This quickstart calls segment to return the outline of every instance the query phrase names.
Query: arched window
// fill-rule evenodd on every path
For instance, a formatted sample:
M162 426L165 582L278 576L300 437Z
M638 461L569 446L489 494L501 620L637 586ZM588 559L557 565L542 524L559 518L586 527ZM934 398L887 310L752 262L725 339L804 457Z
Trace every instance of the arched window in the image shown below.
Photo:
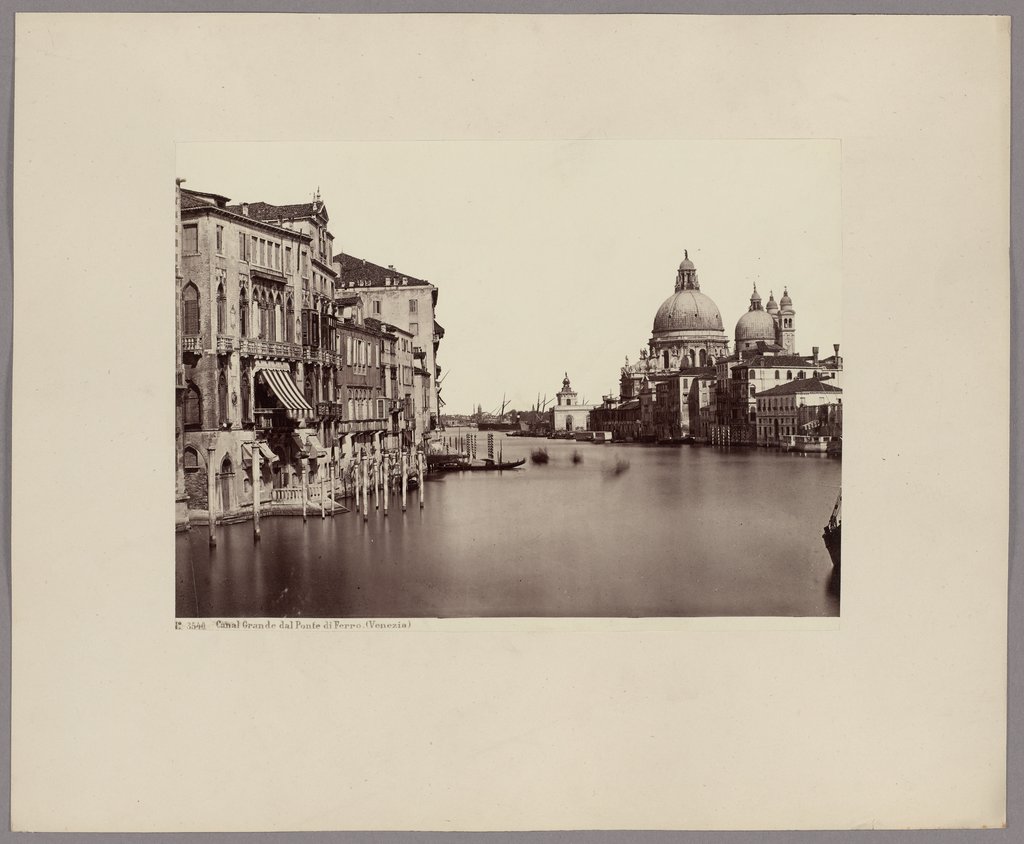
M182 333L186 335L196 335L200 334L199 319L199 297L198 290L194 284L190 283L183 288L182 295Z
M227 378L225 372L221 370L218 381L218 420L221 425L228 423L228 395Z
M185 472L192 473L198 471L200 467L199 459L197 451L191 447L185 447L183 454L183 467Z
M190 381L187 386L184 398L184 424L187 426L201 426L202 422L202 400L200 390L194 383Z
M749 389L749 393L751 397L755 397L756 391L755 386L751 385Z
M281 322L282 318L282 304L280 294L277 294L274 299L271 324L271 340L276 341L282 338L283 334Z
M239 313L240 331L240 336L244 338L249 336L249 305L247 293L244 287L240 291Z
M285 312L285 340L290 343L294 342L295 332L295 320L293 303L290 295L286 301Z
M792 372L793 371L787 371L787 380L792 380L793 375Z
M775 380L779 380L780 376L780 373L777 369L774 374L774 376Z
M798 374L798 379L804 379L805 375L804 371L799 371Z
M663 350L663 368L668 370L669 366L669 354L668 350Z
M222 334L227 333L227 304L223 284L219 284L217 291L217 333Z
M251 400L250 373L248 367L244 367L241 372L241 390L242 412L242 422L250 422L252 417L251 406Z
M313 377L312 368L306 372L304 380L304 391L307 402L311 405L314 403L313 382Z
M694 350L690 349L687 354L687 358L690 367L695 366L696 360L696 356Z
M700 352L700 366L703 367L707 366L708 360L707 350L703 349Z

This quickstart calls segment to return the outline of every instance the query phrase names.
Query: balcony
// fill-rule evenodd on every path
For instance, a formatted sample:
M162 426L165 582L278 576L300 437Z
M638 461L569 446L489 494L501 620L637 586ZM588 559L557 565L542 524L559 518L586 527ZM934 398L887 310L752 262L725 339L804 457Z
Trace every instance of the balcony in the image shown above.
M295 422L290 418L285 410L280 408L255 408L255 430L264 432L276 429L284 429L286 430L295 428Z
M219 354L224 354L234 352L234 341L232 337L223 335L218 335L216 342L216 352Z
M252 356L288 360L298 360L301 356L301 347L294 343L271 341L256 339L244 338L239 341L239 351L244 356Z
M340 420L344 418L344 404L336 402L318 402L315 407L317 417L325 419Z
M200 335L184 335L182 338L182 351L198 354L202 354L202 339Z

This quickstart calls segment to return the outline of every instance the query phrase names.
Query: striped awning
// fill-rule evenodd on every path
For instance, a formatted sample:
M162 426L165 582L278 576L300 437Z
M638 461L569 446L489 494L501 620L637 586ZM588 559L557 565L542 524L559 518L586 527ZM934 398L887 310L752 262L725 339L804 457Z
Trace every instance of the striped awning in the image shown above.
M257 367L256 371L262 374L265 383L285 408L296 411L300 411L309 415L313 415L313 409L294 382L287 364L276 362L261 362Z

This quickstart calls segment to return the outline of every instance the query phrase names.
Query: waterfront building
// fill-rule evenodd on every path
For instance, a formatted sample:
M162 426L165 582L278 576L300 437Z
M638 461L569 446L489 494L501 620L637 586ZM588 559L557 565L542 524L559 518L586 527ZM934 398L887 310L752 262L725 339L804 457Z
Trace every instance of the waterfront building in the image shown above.
M614 441L630 442L639 441L641 436L640 405L639 398L630 399L623 401L617 397L609 395L604 397L602 404L595 407L590 411L591 429L610 432Z
M757 395L757 443L761 445L776 446L791 442L791 437L801 435L842 436L842 388L813 376L787 382L763 391Z
M841 389L843 372L843 364L838 345L834 345L835 353L831 358L819 359L819 347L812 347L812 355L799 355L768 349L763 344L756 349L744 352L719 361L717 368L716 401L716 423L720 429L728 429L728 442L752 444L759 441L757 420L759 408L756 397L763 392L789 382L813 378L830 382Z
M591 408L577 401L577 392L572 389L567 372L562 383L562 388L556 395L556 401L551 410L550 424L553 431L573 431L589 429Z
M393 326L411 336L414 362L413 373L413 430L418 441L423 442L437 428L442 401L439 386L441 369L437 362L437 351L445 330L434 318L439 289L429 282L400 272L392 266L385 267L342 252L334 257L338 296L356 295L361 299L368 317Z
M390 450L414 446L417 442L415 405L414 394L417 389L415 375L416 368L411 333L400 328L371 318L366 318L366 324L379 331L382 365L380 373L385 415L384 446ZM347 297L361 302L359 297Z
M302 392L302 347L296 339L296 313L302 290L297 264L287 258L310 248L310 235L249 216L241 208L228 208L228 197L181 188L181 290L179 298L183 376L183 467L189 508L231 516L251 508L255 496L268 503L273 500L273 489L296 486L305 468L298 461L308 453L308 440L295 438L313 421L313 409ZM261 472L253 477L252 449L261 451Z
M656 383L656 403L654 413L654 435L657 440L677 440L683 437L700 435L699 415L700 409L708 404L708 385L715 382L715 367L687 367Z

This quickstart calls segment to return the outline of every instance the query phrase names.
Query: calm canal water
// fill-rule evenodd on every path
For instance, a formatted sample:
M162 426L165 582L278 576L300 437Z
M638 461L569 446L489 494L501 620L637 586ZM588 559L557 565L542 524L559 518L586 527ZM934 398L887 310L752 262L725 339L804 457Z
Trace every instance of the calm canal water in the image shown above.
M502 441L504 459L527 457L532 449L546 447L551 462L500 473L447 474L427 481L424 510L412 492L406 514L394 498L388 518L371 508L367 522L356 512L326 518L264 518L260 543L253 543L251 523L219 527L217 548L209 549L205 525L177 536L177 615L227 617L561 617L740 616L833 616L839 613L838 581L821 537L840 485L841 463L833 458L761 450L578 443L495 436ZM627 471L614 472L617 461L629 461ZM573 464L574 450L584 459Z

